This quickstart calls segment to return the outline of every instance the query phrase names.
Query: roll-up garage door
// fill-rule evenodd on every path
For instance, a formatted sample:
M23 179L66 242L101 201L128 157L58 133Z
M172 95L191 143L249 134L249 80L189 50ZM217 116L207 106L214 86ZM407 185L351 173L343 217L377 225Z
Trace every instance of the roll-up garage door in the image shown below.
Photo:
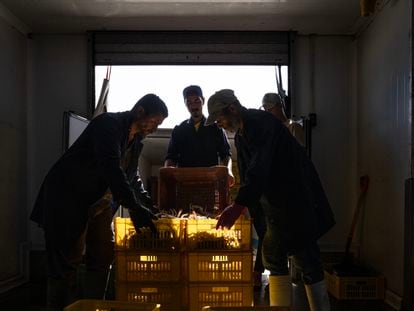
M90 33L90 44L92 51L93 65L142 65L155 64L160 65L165 64L198 65L219 64L234 65L289 65L289 43L293 34L286 32L279 32L267 31L263 32L249 31L242 32L238 31L144 31L142 32L96 32Z

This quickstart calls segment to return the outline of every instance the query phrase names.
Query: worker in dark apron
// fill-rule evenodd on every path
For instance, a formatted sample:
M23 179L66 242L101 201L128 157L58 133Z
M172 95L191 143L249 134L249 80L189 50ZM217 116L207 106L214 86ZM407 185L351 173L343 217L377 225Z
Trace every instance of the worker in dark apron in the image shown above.
M46 176L41 188L30 218L44 228L48 268L47 304L48 310L60 310L78 298L76 273L86 244L86 254L85 259L87 271L86 286L102 294L109 266L113 260L113 234L111 226L112 218L117 205L121 205L127 208L136 229L148 227L155 231L152 213L144 207L145 193L139 178L138 169L138 159L142 149L141 140L154 131L169 114L164 102L157 95L149 94L141 98L131 111L116 113L103 113L92 120L81 135L53 166Z
M224 210L217 223L217 228L225 227L230 228L240 215L260 202L266 221L266 232L263 239L262 257L265 268L270 271L269 283L270 306L291 306L292 285L288 267L288 259L290 255L297 271L302 274L311 311L329 311L330 307L317 240L336 224L331 209L314 166L305 153L304 149L277 118L269 113L255 109L247 109L240 104L233 91L225 89L217 92L207 100L209 115L206 124L216 122L218 126L234 133L239 165L245 178L233 203Z

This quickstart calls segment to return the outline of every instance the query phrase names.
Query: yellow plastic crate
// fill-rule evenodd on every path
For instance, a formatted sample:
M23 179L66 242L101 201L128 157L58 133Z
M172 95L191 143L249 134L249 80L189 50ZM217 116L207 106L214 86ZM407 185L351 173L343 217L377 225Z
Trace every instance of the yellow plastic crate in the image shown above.
M116 267L116 280L122 282L150 281L165 282L170 282L179 281L182 276L182 271L181 267L183 254L174 252L169 253L167 252L144 251L140 252L122 251L118 251L115 253Z
M385 280L383 276L374 276L348 277L338 276L325 270L325 279L328 291L331 294L336 298L341 300L346 299L367 300L384 299Z
M155 220L154 223L158 231L156 236L153 235L149 228L144 228L137 234L130 218L123 218L117 217L114 222L115 226L115 250L155 250L176 251L180 251L183 245L185 230L185 220L177 218L175 219L163 219Z
M203 307L202 311L255 311L253 310L261 311L259 310L266 311L288 311L292 310L288 307L272 307L266 306L246 307L212 307L206 306L208 307Z
M188 253L188 280L191 282L214 282L218 281L233 282L252 282L252 275L253 257L252 252L227 252L223 251L221 252L200 252Z
M217 230L215 228L217 223L217 219L191 219L187 220L186 231L187 231L186 238L186 249L189 251L216 250L233 250L237 251L244 250L251 250L251 219L244 219L242 216L234 225L231 229Z
M221 283L209 284L191 283L189 286L189 311L200 311L204 306L217 307L232 307L251 306L253 303L253 284L248 283L242 284L231 284Z
M142 311L156 311L161 310L159 304L155 303L143 303L120 301L114 301L92 300L79 300L64 308L64 311L127 311L131 310Z
M161 311L179 311L186 310L187 306L187 289L182 283L171 283L167 284L155 283L118 283L116 285L116 299L136 302L149 303L161 303Z

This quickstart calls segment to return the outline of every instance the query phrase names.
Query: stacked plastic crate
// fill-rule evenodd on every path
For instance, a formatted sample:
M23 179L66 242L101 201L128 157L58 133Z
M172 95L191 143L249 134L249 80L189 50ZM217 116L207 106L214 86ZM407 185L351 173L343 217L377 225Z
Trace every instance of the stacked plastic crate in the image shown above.
M149 229L142 229L140 233L136 233L130 218L115 218L115 227L116 243L115 247L116 271L116 300L122 300L161 304L161 310L185 310L187 302L184 272L185 256L183 252L183 246L185 230L185 220L177 219L161 219L154 222L159 232L154 236Z
M116 310L121 311L160 311L160 305L153 303L143 303L120 301L115 301L93 300L86 299L84 300L79 300L64 308L64 311L112 311Z
M230 230L215 230L216 219L205 219L191 220L187 220L186 233L187 266L188 283L189 311L199 311L205 306L235 307L240 306L248 306L252 304L253 298L252 271L251 226L251 220L239 219Z
M159 232L155 238L150 232L144 230L137 234L130 220L118 218L115 222L116 240L116 299L121 300L161 303L161 310L178 310L201 311L203 306L216 306L227 307L248 306L252 304L253 296L252 271L251 220L241 219L229 230L215 230L216 219L199 219L203 216L215 217L228 203L228 175L226 167L212 167L210 168L161 168L159 180L159 208L167 213L179 211L197 219L162 219L154 222Z

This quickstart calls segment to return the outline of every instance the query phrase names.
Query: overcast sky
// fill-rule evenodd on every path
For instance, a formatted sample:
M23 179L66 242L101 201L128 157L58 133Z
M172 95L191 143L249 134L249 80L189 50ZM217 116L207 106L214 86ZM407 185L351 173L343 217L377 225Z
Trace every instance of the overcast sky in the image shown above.
M161 128L171 128L190 117L183 100L182 91L188 85L195 84L201 86L205 100L205 104L203 108L204 115L207 116L207 99L218 90L227 88L233 89L242 105L248 108L259 108L264 94L268 92L277 92L275 73L275 66L112 66L108 99L108 111L114 112L130 110L137 101L146 94L153 93L157 95L167 104L169 111L169 117L162 123ZM96 101L98 100L103 80L106 74L107 66L96 66ZM282 71L283 85L287 92L287 69L285 66Z

